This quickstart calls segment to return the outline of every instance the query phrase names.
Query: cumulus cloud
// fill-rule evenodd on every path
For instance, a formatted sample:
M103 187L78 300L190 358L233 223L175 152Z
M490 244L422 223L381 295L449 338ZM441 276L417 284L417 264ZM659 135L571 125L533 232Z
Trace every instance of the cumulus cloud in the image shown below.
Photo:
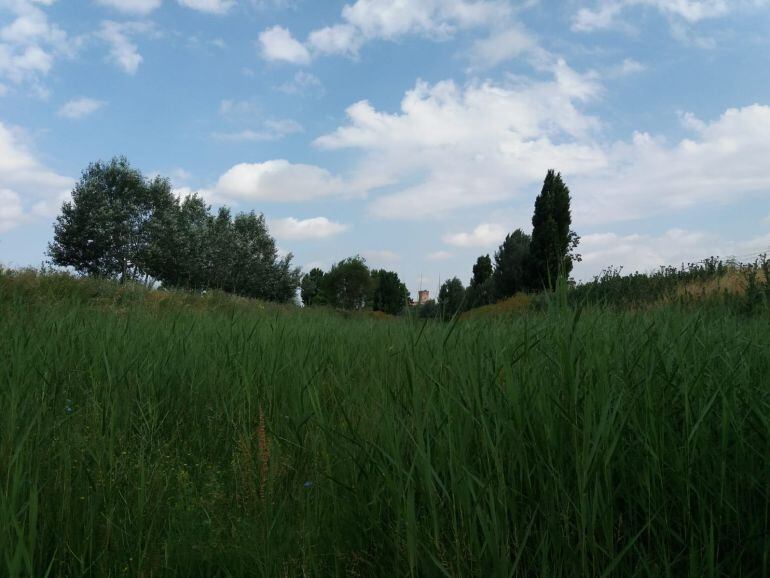
M506 61L528 53L541 51L538 43L532 34L521 26L517 25L511 25L495 31L488 37L475 41L468 56L475 68L492 68Z
M12 129L0 122L0 231L6 231L35 216L51 217L59 207L62 200L67 197L74 183L73 179L58 174L44 166L28 149L24 144L17 129Z
M97 0L97 3L104 6L109 7L124 13L144 16L154 11L160 7L162 3L162 0Z
M728 203L749 195L770 194L770 106L758 104L728 110L716 119L704 120L685 113L680 119L690 134L676 143L659 136L641 132L615 143L607 139L601 122L588 111L604 90L595 73L578 73L561 60L551 64L551 79L533 80L513 75L500 82L470 82L461 87L451 80L432 84L420 82L403 97L398 113L379 110L366 101L356 102L347 109L347 122L314 142L322 150L353 149L361 154L349 177L354 180L371 179L369 213L385 219L426 219L472 207L506 203L509 207L531 202L549 168L561 170L573 193L573 217L582 226L638 219L706 204Z
M275 219L269 221L269 226L271 233L279 239L286 240L297 240L320 239L331 237L339 234L350 228L346 225L332 221L324 217L320 217L301 220L291 217L283 219Z
M106 103L103 101L85 97L81 97L69 101L60 107L58 112L60 116L75 120L83 118L92 114L105 106Z
M221 15L228 13L229 11L235 4L235 0L177 0L179 4L191 9L206 13Z
M18 225L22 221L24 214L21 199L18 193L9 189L0 188L0 233L4 233Z
M71 38L58 26L50 22L41 6L47 6L51 2L37 2L30 0L17 0L12 2L0 2L0 12L9 11L12 15L10 20L0 28L0 77L4 77L16 84L24 82L35 82L50 72L57 58L73 56L82 41L78 38Z
M103 21L97 36L109 45L109 59L126 73L132 75L136 73L143 59L132 39L135 34L147 31L149 26L144 23L132 22Z
M447 235L442 238L448 244L460 247L492 247L501 243L509 232L508 228L502 225L493 223L482 223L469 233L465 232Z
M503 0L413 0L407 1L379 0L359 0L342 8L341 22L312 31L304 44L293 38L288 30L277 26L264 31L260 37L263 48L263 56L268 60L280 60L296 64L307 64L314 55L339 55L355 57L364 43L376 39L395 40L407 35L418 35L439 40L451 37L457 30L496 26L509 19L512 13L511 5ZM502 50L511 51L514 39L510 34L501 36L497 39L507 46ZM481 52L494 50L489 41L486 46L478 47ZM273 49L265 46L264 35Z
M306 64L310 62L310 53L306 47L292 36L290 31L280 26L275 26L262 32L259 37L259 42L263 58L269 61L283 61L295 64Z
M746 7L757 6L764 4L764 0L599 0L591 8L582 7L574 16L572 26L573 31L587 32L621 26L620 17L625 10L632 7L642 7L656 10L665 16L675 19L688 24L695 24L704 20L722 17L733 11Z
M678 210L705 203L713 204L728 203L752 194L764 194L770 191L770 172L765 161L770 153L770 107L757 104L738 109L729 109L716 120L707 122L690 115L683 115L683 122L693 135L673 144L647 133L636 133L630 142L616 143L606 148L604 168L575 178L572 185L576 217L585 223L614 222Z
M316 146L329 150L349 148L364 151L364 157L356 169L356 176L367 176L381 186L388 184L392 192L378 197L370 207L371 213L384 218L423 218L462 208L510 199L523 191L555 165L572 174L595 170L605 162L604 153L593 144L593 135L600 126L598 120L579 111L577 105L595 98L601 90L593 77L572 71L562 60L554 64L552 81L534 81L517 78L505 83L471 83L462 88L449 80L432 85L421 82L403 98L399 115L378 111L366 101L357 102L347 110L348 124L316 140Z
M350 195L354 190L341 178L333 175L328 171L312 165L300 164L293 164L285 160L280 159L259 163L243 163L234 166L221 176L213 190L216 195L235 200L286 202L301 202L319 198Z

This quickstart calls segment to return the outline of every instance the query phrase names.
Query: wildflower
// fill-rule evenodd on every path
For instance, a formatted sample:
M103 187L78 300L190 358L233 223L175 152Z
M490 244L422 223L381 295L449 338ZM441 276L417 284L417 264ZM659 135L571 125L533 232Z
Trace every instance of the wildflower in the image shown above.
M68 399L67 399L65 403L65 407L64 409L66 414L71 415L74 411L74 409L72 405L72 400Z
M314 484L310 481L306 481L305 483L304 481L303 487L306 489L310 489L312 488Z

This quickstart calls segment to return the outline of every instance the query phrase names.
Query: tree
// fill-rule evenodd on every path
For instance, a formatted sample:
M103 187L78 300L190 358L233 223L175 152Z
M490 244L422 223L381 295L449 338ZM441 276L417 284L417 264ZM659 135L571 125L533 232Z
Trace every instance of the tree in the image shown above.
M453 317L460 311L464 304L466 292L462 282L459 278L455 277L444 282L440 289L438 299L438 306L442 319L449 319Z
M181 202L172 195L172 203L164 210L156 213L148 223L149 238L148 247L143 262L146 272L165 286L197 290L211 287L209 280L209 241L213 218L209 212L209 208L201 198L196 195L189 195Z
M371 273L373 288L372 307L374 311L381 311L393 315L401 313L408 302L409 294L407 287L401 282L397 273L391 271L381 270L376 270Z
M320 268L313 268L306 274L302 278L300 287L301 291L301 298L304 305L308 307L312 306L325 304L324 297L322 291L323 282L325 274Z
M504 299L510 297L519 292L527 290L530 286L528 275L531 237L518 228L513 234L508 234L504 242L500 246L494 257L495 263L495 269L493 275L495 290L495 294L498 299Z
M473 276L467 291L466 300L466 308L470 309L490 304L494 302L494 282L492 277L493 273L492 261L489 255L485 255L478 258L473 268Z
M240 213L232 220L229 251L230 255L228 260L232 268L229 273L232 292L243 296L272 301L287 302L294 298L299 285L300 271L291 267L292 253L279 259L275 242L269 234L265 221L264 215L253 212L247 213Z
M493 271L492 262L489 255L479 257L473 267L473 276L470 285L472 287L477 287L484 284L489 279L492 277Z
M360 310L367 307L371 292L372 283L369 270L363 258L358 256L345 259L334 265L324 277L322 287L324 298L329 305L339 308L353 310Z
M147 183L139 171L131 167L125 157L115 157L109 163L97 162L89 165L72 191L72 200L64 203L54 226L54 240L48 245L48 254L55 265L72 267L81 274L119 279L123 282L129 279L136 279L143 275L142 261L146 258L151 240L147 223L173 204L170 189L162 179Z
M549 170L545 179L541 192L537 197L532 221L533 229L530 248L531 260L531 280L538 288L552 286L561 272L567 277L572 270L573 260L579 260L580 256L572 254L579 242L579 237L570 229L571 225L570 195L568 187L564 183L560 173Z

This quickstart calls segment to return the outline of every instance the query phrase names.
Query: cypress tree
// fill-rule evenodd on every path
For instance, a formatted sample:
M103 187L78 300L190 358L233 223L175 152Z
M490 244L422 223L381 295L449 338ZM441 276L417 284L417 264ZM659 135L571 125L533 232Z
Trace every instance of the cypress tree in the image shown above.
M535 288L554 286L559 274L569 275L573 266L573 258L579 260L578 256L573 257L572 252L579 242L579 238L571 229L570 191L563 181L560 173L549 170L540 193L535 202L535 210L532 220L533 230L530 248L531 262L531 280Z

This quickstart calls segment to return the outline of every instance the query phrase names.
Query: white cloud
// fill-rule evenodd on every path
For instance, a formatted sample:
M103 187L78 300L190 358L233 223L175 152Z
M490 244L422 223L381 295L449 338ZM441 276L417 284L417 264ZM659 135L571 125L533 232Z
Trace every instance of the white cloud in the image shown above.
M521 26L515 25L510 25L505 28L496 31L486 38L475 41L470 51L469 57L475 68L493 68L501 63L527 53L539 50L538 44L535 38Z
M342 9L341 22L312 31L304 45L294 38L289 31L278 26L264 31L260 37L265 58L269 60L280 60L296 64L307 64L314 55L339 55L355 57L364 43L375 39L396 40L407 35L418 35L439 40L450 38L457 30L481 27L493 27L509 20L513 12L509 2L501 0L357 0L352 4L347 4ZM506 51L511 52L513 41L512 35L502 35L498 40L507 44ZM492 50L488 44L486 51ZM482 45L479 50L486 50Z
M440 261L450 259L454 256L452 254L446 251L437 251L430 253L425 257L429 260L434 261Z
M106 102L90 98L80 97L69 101L60 107L58 115L71 119L80 119L92 114L105 106Z
M769 213L762 221L762 223L765 224L770 225L770 215Z
M582 262L575 265L575 274L578 279L587 280L600 273L609 266L622 267L625 273L639 272L650 272L656 270L661 266L670 265L675 266L712 256L725 255L725 249L717 238L701 232L678 229L671 229L660 235L642 235L638 234L622 235L607 233L584 235L581 239L579 250L583 258Z
M330 55L340 55L352 57L357 55L363 41L363 39L356 28L350 25L344 24L339 24L333 26L327 27L311 32L308 39L308 44L317 54Z
M263 58L269 61L284 61L295 64L308 64L310 61L310 54L307 48L301 43L292 37L291 33L286 29L279 26L275 26L262 32L259 37L259 41Z
M152 12L160 7L162 3L162 0L97 0L97 3L114 9L124 13L144 16Z
M318 95L322 95L324 91L323 85L318 77L310 73L300 70L294 76L291 81L282 84L277 88L282 92L293 95L306 95L314 93Z
M371 213L384 218L422 218L466 207L514 198L542 179L548 169L555 166L572 174L594 171L605 163L605 154L593 144L593 135L599 128L599 120L578 111L577 104L597 97L601 90L591 75L579 75L561 61L554 65L552 81L533 81L517 78L504 83L471 83L462 89L450 80L433 85L421 82L402 99L400 115L376 111L366 100L355 104L347 110L348 124L316 140L317 146L326 149L354 148L366 153L356 169L358 178L368 177L378 186L389 185L389 192L378 197L370 207Z
M73 179L59 175L44 166L28 149L22 142L23 133L17 129L12 129L0 122L0 230L8 230L35 216L51 218L59 208L62 200L67 197L74 184Z
M10 11L14 17L0 29L0 75L17 84L24 82L37 82L40 77L49 74L56 59L62 57L72 57L81 43L82 39L69 37L64 31L55 24L50 23L46 14L40 7L50 4L50 2L35 2L31 0L17 0L10 2L0 2L0 11Z
M353 190L339 177L334 176L326 170L315 166L302 164L292 164L285 160L273 160L262 163L243 163L234 166L219 178L213 192L223 197L236 200L255 200L279 202L300 202L318 198L349 195Z
M288 136L302 132L303 128L300 124L293 120L289 119L275 121L270 119L264 123L262 128L258 130L246 129L240 131L228 133L216 133L213 135L215 139L223 141L240 142L264 142L280 140Z
M226 14L235 4L235 0L177 0L179 4L188 8L202 12L220 15Z
M24 213L20 196L14 191L7 189L0 188L0 233L4 233L18 225L23 219Z
M126 22L122 23L111 21L103 21L98 36L109 45L109 59L125 72L132 75L136 73L143 59L136 44L132 41L131 36L136 33L148 30L148 25L135 22Z
M349 227L343 224L332 221L324 217L320 217L301 220L290 218L270 220L268 224L271 232L277 239L294 240L321 239L331 237L346 231Z
M672 144L646 133L636 133L630 143L622 142L607 147L604 169L577 176L572 187L576 218L585 223L612 222L643 217L704 204L728 203L752 194L767 194L770 190L770 171L765 160L770 156L770 107L757 104L743 108L727 110L718 120L706 122L685 113L683 123L693 132L693 136Z
M365 38L378 38L391 39L408 34L417 34L440 38L446 38L458 29L489 25L498 23L510 15L510 5L506 2L487 0L470 1L466 0L412 0L408 1L378 0L357 0L354 4L345 6L342 11L342 18L349 24L357 28Z
M640 73L646 70L648 68L645 65L635 60L630 58L626 58L613 72L615 76L628 76Z
M585 32L616 27L625 25L620 20L623 11L631 7L644 7L657 10L666 17L678 19L687 24L695 24L704 20L722 17L733 11L746 7L757 7L767 3L763 0L600 0L591 8L581 8L573 18L572 29L576 31Z
M469 233L461 233L445 235L442 239L448 244L460 247L492 247L501 243L509 232L507 228L500 224L488 223L482 223Z

